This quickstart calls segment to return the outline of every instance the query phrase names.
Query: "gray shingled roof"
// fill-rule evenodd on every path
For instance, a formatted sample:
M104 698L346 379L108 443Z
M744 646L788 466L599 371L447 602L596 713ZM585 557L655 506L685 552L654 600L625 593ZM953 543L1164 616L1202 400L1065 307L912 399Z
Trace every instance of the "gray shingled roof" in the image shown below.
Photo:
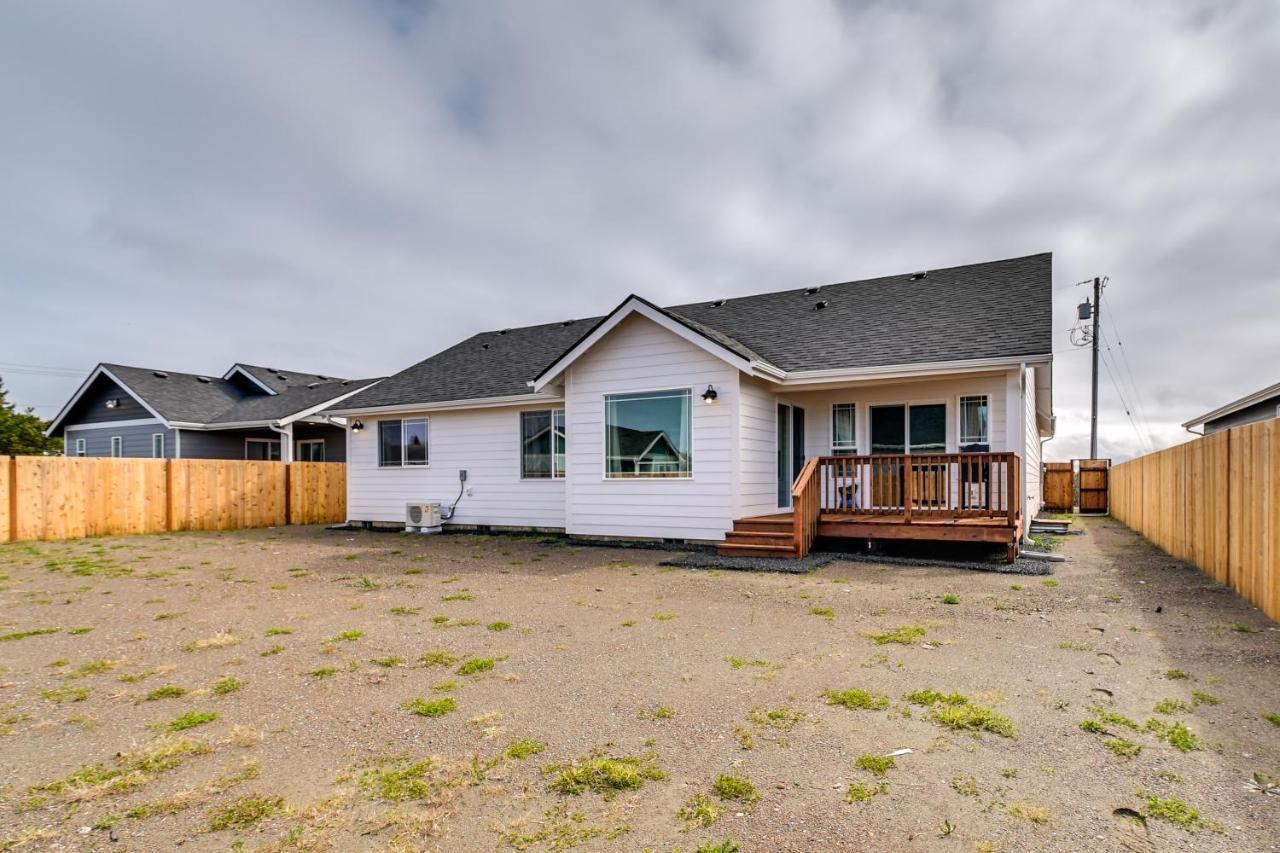
M346 381L346 377L339 377L286 370L280 370L270 367L245 364L241 362L234 365L241 368L272 390L278 393L290 388L304 387L317 382L325 383Z
M319 383L312 379L316 387L282 385L280 392L272 396L265 393L247 396L232 383L217 377L142 368L113 364L102 365L167 420L182 423L215 424L279 420L341 396L376 380L344 380ZM290 372L289 377L312 376Z
M1052 254L1042 254L928 271L922 279L910 273L722 300L693 303L660 310L735 353L789 371L883 367L928 362L1041 355L1052 352ZM563 324L552 324L479 334L427 359L338 404L335 409L409 405L531 393L528 384L588 334L604 317Z

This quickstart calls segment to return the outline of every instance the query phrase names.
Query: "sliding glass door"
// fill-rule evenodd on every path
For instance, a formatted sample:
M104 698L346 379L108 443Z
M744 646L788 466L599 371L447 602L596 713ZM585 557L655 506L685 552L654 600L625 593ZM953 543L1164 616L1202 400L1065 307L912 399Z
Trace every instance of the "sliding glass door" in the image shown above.
M783 508L791 507L791 490L795 478L803 467L805 461L804 450L805 423L803 409L786 404L778 404L776 408L777 413L776 428L777 486L778 507Z

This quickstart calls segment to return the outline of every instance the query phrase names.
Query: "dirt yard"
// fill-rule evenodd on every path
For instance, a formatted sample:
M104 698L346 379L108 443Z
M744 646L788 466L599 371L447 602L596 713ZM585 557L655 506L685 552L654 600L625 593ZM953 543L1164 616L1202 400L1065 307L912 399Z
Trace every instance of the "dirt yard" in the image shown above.
M717 851L946 850L1272 850L1280 848L1280 800L1246 784L1280 774L1280 631L1255 609L1106 519L1060 544L1069 559L1052 579L839 561L806 577L662 568L662 552L571 546L553 539L453 535L431 538L302 528L0 546L0 850L532 850Z

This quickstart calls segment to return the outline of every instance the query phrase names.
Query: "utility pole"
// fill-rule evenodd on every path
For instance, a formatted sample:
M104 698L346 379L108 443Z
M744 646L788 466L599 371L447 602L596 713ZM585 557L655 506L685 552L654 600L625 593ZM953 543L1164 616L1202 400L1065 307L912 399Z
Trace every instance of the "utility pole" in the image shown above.
M1092 362L1092 397L1090 459L1098 459L1098 386L1099 346L1099 330L1101 307L1101 277L1095 277L1093 281L1094 296L1093 301Z

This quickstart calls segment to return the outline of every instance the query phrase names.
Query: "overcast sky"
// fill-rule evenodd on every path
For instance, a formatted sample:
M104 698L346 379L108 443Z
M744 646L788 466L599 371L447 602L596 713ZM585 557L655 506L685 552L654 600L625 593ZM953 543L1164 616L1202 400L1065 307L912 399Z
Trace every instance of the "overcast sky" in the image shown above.
M1280 4L1272 2L832 2L825 0L410 2L7 2L0 9L0 368L14 400L49 418L79 383L65 372L18 372L17 364L87 371L100 361L218 374L235 360L352 377L392 373L476 331L603 313L633 291L665 305L1054 251L1057 438L1046 453L1059 460L1087 454L1090 358L1068 341L1085 278L1110 276L1104 307L1115 377L1135 408L1136 431L1104 370L1101 453L1118 458L1185 439L1178 423L1280 378Z

